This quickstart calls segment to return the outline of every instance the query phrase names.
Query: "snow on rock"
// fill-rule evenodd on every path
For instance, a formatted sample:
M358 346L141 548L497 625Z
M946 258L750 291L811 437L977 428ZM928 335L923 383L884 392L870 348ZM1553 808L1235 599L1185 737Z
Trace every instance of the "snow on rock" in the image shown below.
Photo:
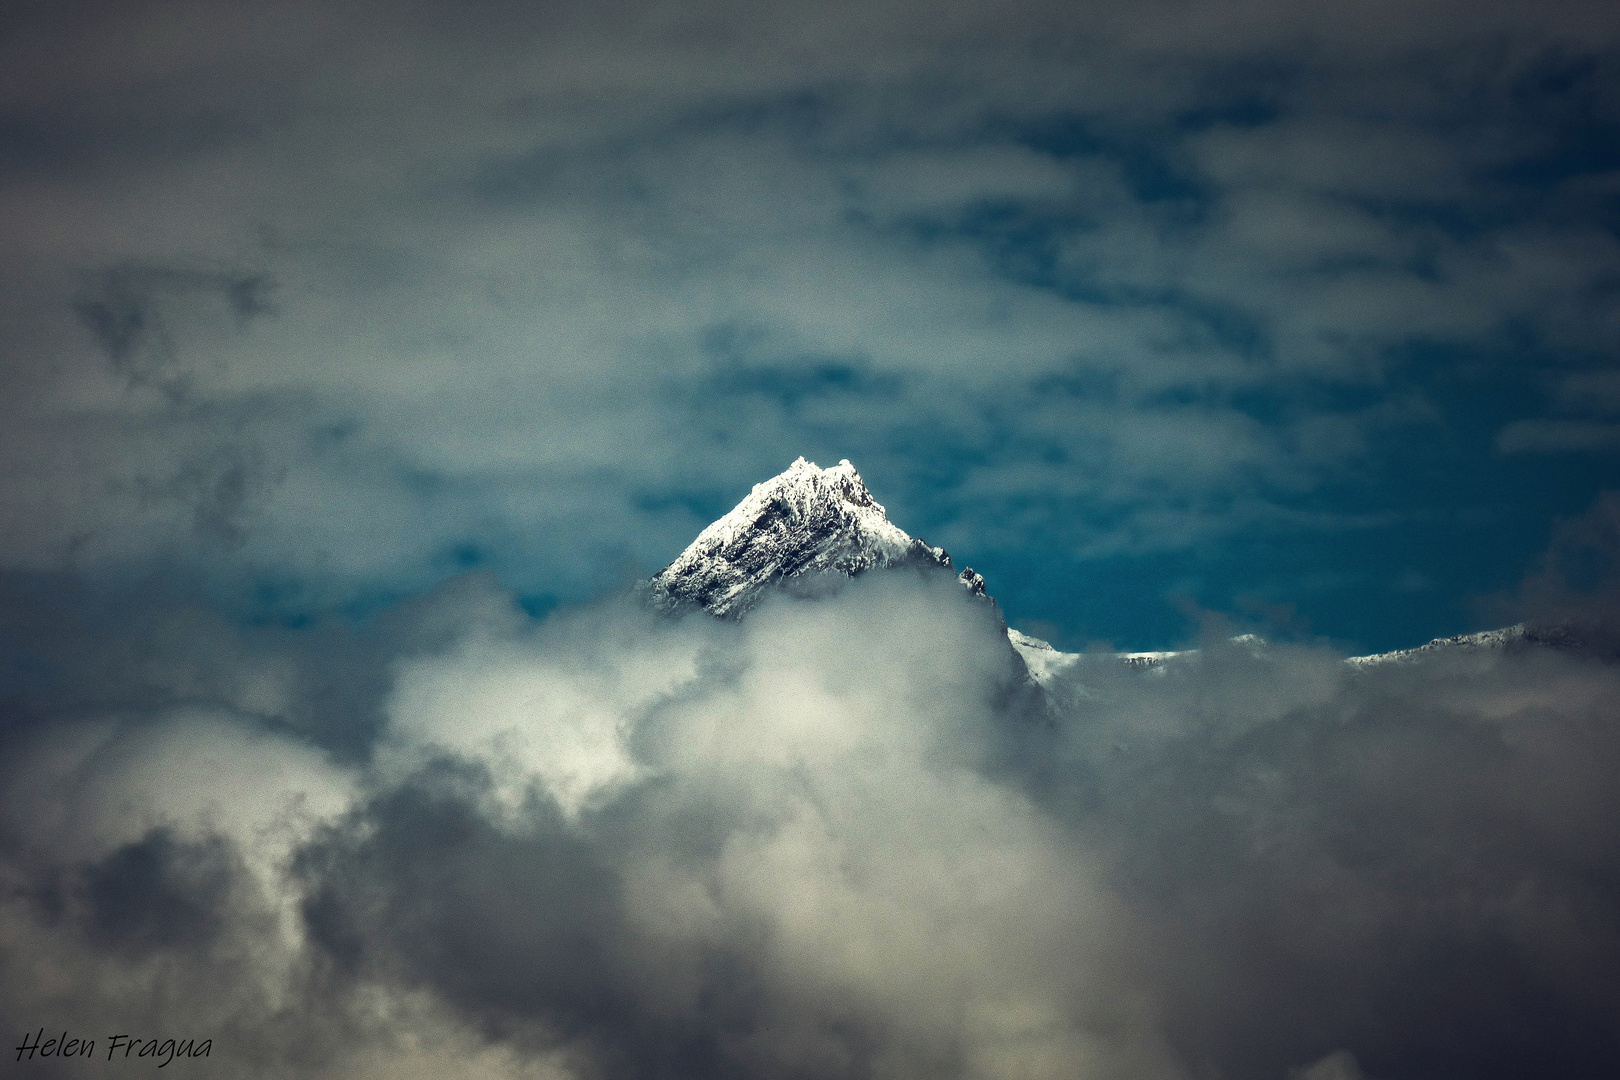
M1517 624L1509 627L1436 639L1414 648L1349 658L1345 662L1361 670L1388 664L1412 664L1436 656L1496 652L1517 653L1531 648L1542 647L1580 654L1593 651L1589 641L1577 628L1560 625L1535 625Z
M1346 663L1361 668L1391 663L1412 663L1442 652L1468 651L1501 648L1510 642L1523 639L1525 629L1522 624L1502 629L1435 639L1421 646L1378 654L1348 657Z
M1080 654L1061 652L1045 641L1009 628L1008 637L1014 649L1024 661L1032 679L1043 686L1059 673L1080 659Z
M1580 652L1587 647L1580 634L1566 627L1541 627L1521 625L1437 639L1417 647L1378 654L1348 657L1343 662L1353 670L1369 670L1387 665L1409 665L1444 656L1481 655L1502 652L1514 653L1538 647ZM1082 659L1081 654L1060 652L1044 641L1009 629L1009 638L1037 683L1044 686ZM1130 667L1162 675L1176 665L1197 662L1202 652L1197 648L1184 650L1098 654ZM1241 647L1257 658L1265 657L1269 646L1265 639L1252 633L1229 638L1229 644Z
M1084 659L1084 654L1059 651L1045 641L1009 628L1008 635L1014 649L1023 659L1033 680L1047 688L1054 678ZM1201 649L1102 653L1094 655L1092 662L1109 661L1122 664L1128 668L1147 671L1155 675L1164 675L1174 663L1197 663L1201 655ZM1243 634L1228 639L1229 644L1241 647L1257 658L1264 656L1270 644L1263 638L1253 634Z
M888 520L883 506L876 502L847 458L826 470L800 456L784 473L757 485L734 509L704 529L679 557L644 584L643 589L654 605L667 611L702 608L717 616L740 617L753 607L768 588L791 579L828 572L853 576L872 569L910 565L952 568L947 552L911 537ZM960 575L964 586L977 595L985 595L983 578L968 569Z

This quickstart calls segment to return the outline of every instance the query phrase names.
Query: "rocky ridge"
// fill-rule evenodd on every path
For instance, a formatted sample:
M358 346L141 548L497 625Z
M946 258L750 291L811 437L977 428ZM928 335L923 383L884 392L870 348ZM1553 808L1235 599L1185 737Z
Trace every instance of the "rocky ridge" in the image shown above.
M641 586L652 605L666 611L702 609L716 616L735 618L746 614L770 589L825 574L855 576L870 570L902 566L930 566L953 569L947 552L914 538L890 522L847 458L826 470L800 456L780 475L759 484L732 510L711 524L673 561ZM970 592L987 598L983 578L966 567L958 578Z
M1517 652L1532 648L1543 647L1579 653L1593 652L1587 636L1574 626L1527 624L1520 623L1509 627L1473 633L1433 639L1429 642L1413 648L1348 658L1345 663L1361 668L1390 664L1408 664L1420 662L1435 655L1494 651Z
M656 609L672 612L702 609L717 617L740 618L774 588L811 588L822 575L853 577L871 570L908 566L952 570L951 556L894 526L847 458L825 470L801 456L779 475L756 485L737 506L703 530L676 559L639 587ZM1514 651L1539 646L1580 650L1582 641L1568 629L1521 625L1436 640L1411 649L1347 658L1344 663L1358 672L1387 665L1419 663L1431 657L1484 650ZM1046 686L1081 659L1081 654L1062 652L1044 641L1007 628L1008 641L1034 682ZM1178 664L1197 660L1199 650L1114 653L1114 659L1132 668L1163 674ZM970 593L994 606L983 577L967 567L957 577ZM1247 633L1231 641L1258 656L1268 647L1263 639Z

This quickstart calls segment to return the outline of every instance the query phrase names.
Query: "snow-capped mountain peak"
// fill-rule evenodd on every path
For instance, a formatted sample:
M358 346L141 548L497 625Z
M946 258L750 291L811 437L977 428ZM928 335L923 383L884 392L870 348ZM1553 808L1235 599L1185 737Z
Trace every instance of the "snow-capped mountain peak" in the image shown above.
M644 585L652 603L667 610L700 607L715 615L739 617L756 604L765 588L799 576L831 572L851 576L873 569L901 565L933 565L950 569L949 555L910 536L888 520L885 510L872 496L847 458L826 470L800 456L783 473L759 484L732 510L705 528L681 555Z

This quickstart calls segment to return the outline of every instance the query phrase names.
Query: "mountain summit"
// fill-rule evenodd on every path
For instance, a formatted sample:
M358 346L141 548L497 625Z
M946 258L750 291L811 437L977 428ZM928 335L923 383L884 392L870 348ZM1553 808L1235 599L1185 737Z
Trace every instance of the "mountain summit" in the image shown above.
M643 585L653 604L668 611L700 607L717 616L740 617L755 605L767 588L807 576L829 573L854 576L868 570L897 566L934 566L951 569L949 554L910 536L888 520L883 506L875 501L848 459L824 470L801 456L781 474L757 485L734 509L704 529L680 556ZM982 596L984 580L967 568L960 576L965 587Z

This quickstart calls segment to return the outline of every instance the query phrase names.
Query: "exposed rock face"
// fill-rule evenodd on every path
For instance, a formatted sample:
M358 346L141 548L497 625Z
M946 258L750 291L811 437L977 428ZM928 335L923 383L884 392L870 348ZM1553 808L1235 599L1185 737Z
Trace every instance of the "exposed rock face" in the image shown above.
M703 530L683 553L642 586L649 599L663 610L703 609L717 616L738 618L752 608L770 587L827 573L854 576L873 569L901 566L934 566L951 569L949 554L910 536L889 521L883 506L875 501L848 459L824 470L800 456L785 472L758 485L731 511ZM969 568L960 575L963 585L976 595L985 596L983 579Z

